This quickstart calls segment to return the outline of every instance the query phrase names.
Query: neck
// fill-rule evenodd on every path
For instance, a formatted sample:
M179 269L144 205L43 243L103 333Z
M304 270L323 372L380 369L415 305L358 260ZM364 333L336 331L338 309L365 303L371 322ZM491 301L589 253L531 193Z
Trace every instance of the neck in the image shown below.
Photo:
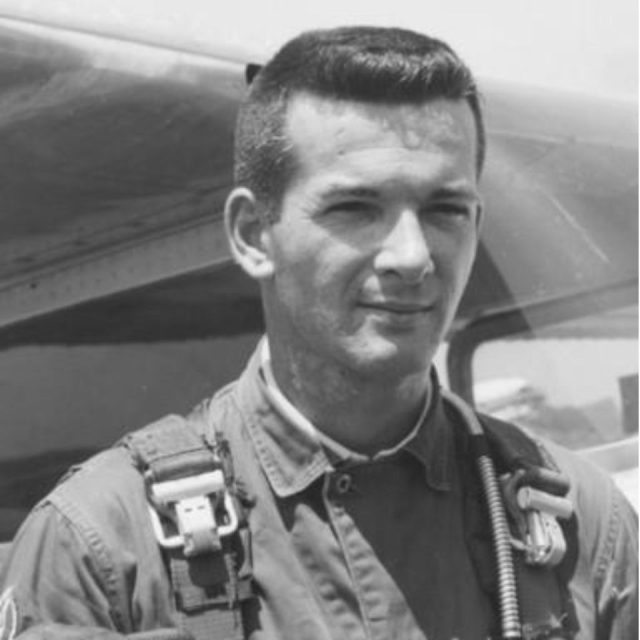
M317 428L336 441L353 450L369 455L396 444L413 429L431 392L428 372L401 376L374 375L362 376L333 363L322 360L311 354L296 354L276 348L271 353L273 373L278 386L291 403Z

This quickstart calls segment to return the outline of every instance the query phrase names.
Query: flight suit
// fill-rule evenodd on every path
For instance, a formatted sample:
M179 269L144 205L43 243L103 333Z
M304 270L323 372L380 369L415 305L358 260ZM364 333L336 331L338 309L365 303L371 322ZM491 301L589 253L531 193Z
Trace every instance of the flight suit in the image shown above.
M317 440L291 426L270 404L257 355L253 357L240 379L217 394L207 407L211 424L222 425L230 445L236 470L254 505L248 512L258 607L250 626L252 640L386 640L392 638L419 640L485 639L498 633L494 587L485 567L492 565L491 531L483 510L480 482L469 482L470 457L464 427L448 412L437 391L417 435L394 455L364 462L336 461ZM0 584L17 632L26 631L24 638L121 637L155 629L176 630L179 618L162 555L151 526L143 480L125 447L117 447L100 454L74 470L33 511L16 537L14 550L3 571ZM637 523L635 513L609 479L576 456L550 445L551 453L572 482L571 495L578 514L580 555L571 588L581 628L578 639L632 639L637 630Z

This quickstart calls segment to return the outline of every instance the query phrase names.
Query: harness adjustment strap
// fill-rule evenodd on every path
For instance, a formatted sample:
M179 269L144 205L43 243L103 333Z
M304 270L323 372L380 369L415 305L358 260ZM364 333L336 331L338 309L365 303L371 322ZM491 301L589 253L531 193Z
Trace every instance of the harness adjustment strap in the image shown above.
M184 630L197 640L241 640L245 638L242 605L254 599L250 547L250 536L242 502L238 498L230 451L227 443L208 423L207 412L201 410L186 420L178 416L170 416L126 437L123 441L143 475L147 489L151 522L155 535L166 556L176 603Z

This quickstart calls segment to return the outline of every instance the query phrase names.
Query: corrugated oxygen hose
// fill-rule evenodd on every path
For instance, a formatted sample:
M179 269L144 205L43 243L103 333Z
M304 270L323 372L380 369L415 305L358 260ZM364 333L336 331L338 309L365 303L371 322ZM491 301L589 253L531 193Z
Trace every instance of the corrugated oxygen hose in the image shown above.
M457 397L449 393L443 393L459 412L462 416L471 434L473 451L480 474L490 519L497 567L502 640L520 640L522 636L514 565L513 562L510 532L494 465L489 453L488 444L481 425L472 409Z

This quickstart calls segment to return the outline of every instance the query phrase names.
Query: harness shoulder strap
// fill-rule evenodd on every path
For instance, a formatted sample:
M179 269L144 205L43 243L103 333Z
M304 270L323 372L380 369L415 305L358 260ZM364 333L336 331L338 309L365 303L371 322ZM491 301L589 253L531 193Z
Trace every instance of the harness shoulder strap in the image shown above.
M514 557L523 628L523 638L530 640L546 638L573 638L579 627L569 586L577 562L578 550L577 520L573 512L570 517L558 520L566 547L561 561L555 566L536 566L527 561L523 551L516 551ZM516 528L518 519L524 517L515 492L525 487L547 495L550 501L566 496L570 487L570 481L560 470L544 445L518 427L485 415L479 415L498 473L508 475L509 479L503 485L503 492L507 510Z
M253 599L250 538L246 515L246 504L239 493L228 443L221 433L208 426L206 406L200 406L187 418L169 416L125 437L122 443L129 451L136 466L144 476L149 500L149 513L157 539L167 560L177 609L180 615L182 627L197 640L213 638L224 640L241 640L245 639L244 610Z

